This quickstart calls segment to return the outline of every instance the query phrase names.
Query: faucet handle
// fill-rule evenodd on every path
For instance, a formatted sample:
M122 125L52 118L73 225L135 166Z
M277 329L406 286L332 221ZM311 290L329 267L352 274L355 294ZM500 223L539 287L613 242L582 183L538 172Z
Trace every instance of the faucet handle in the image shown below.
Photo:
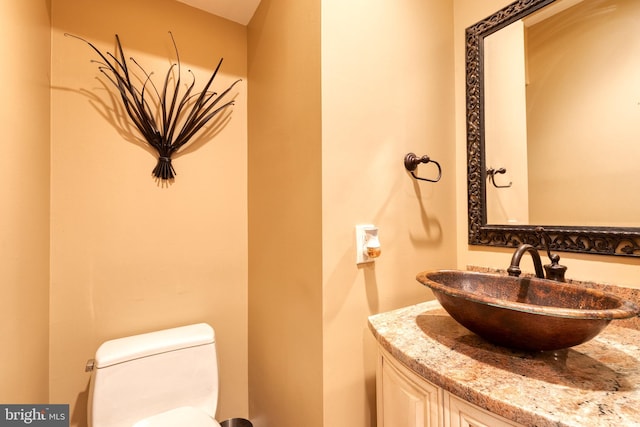
M567 269L567 267L558 263L559 259L559 255L555 255L555 259L552 259L552 264L545 264L544 269L546 274L546 278L552 280L560 282L564 282L566 281L564 276Z
M552 262L553 264L553 260L552 257L557 258L556 262L560 260L558 255L552 255L550 251L550 247L552 242L551 238L544 228L540 226L535 229L539 236L540 240L540 241L546 250L549 258Z
M537 227L536 230L541 236L540 240L544 244L546 248L547 254L551 262L551 264L544 265L544 269L546 274L546 278L552 280L563 282L565 282L565 277L564 277L567 267L559 264L560 256L557 254L552 254L550 250L551 242L551 238L547 232L545 231L543 227Z

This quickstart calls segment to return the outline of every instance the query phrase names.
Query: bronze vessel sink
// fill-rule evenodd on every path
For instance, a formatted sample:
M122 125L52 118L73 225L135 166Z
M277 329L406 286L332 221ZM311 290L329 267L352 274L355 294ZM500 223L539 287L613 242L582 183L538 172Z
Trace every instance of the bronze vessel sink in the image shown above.
M637 316L640 312L640 308L635 304L608 293L577 285L536 278L503 276L495 274L453 270L438 270L419 273L416 278L419 282L429 287L445 310L458 322L476 334L495 344L516 349L541 351L567 348L583 343L595 337L614 319L622 319Z

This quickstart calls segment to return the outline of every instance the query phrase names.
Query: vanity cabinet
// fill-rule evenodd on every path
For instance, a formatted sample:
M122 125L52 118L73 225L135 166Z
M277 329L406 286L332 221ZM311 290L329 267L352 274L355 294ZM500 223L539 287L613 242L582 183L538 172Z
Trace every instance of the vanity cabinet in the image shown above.
M377 343L377 381L378 427L422 427L427 426L464 427L499 427L503 426L568 427L598 426L603 427L640 426L640 327L626 327L610 325L595 338L579 346L560 352L563 356L509 350L489 344L455 322L436 300L369 316L369 326Z
M420 377L398 362L385 349L379 349L376 381L377 385L377 427L524 427L519 424L512 422L465 401Z

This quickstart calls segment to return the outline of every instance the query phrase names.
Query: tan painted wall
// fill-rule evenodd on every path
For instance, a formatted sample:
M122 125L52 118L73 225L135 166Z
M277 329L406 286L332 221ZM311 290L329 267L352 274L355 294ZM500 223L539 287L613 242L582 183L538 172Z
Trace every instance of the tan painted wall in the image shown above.
M255 427L313 427L322 426L322 229L321 158L322 152L320 86L320 0L263 0L248 27L248 71L250 84L248 177L249 183L249 374L250 412Z
M452 33L453 3L449 0L427 1L418 0L368 1L323 0L322 5L322 89L323 319L324 425L335 427L370 426L375 424L375 368L376 346L365 321L369 315L431 299L431 293L415 280L416 273L429 269L453 267L455 263L455 169ZM382 253L374 265L356 267L355 224L372 223L379 227ZM441 182L433 183L414 180L404 168L403 159L408 152L429 156L441 164L443 172ZM420 165L417 174L434 179L437 173L434 165Z
M466 163L465 84L465 56L464 29L512 2L508 0L488 0L480 2L473 0L454 0L455 61L456 65L455 77L456 97L456 165L457 181L456 198L457 202L458 268L464 268L468 265L486 266L505 269L509 264L513 250L468 245ZM561 263L568 266L566 277L571 279L601 281L636 288L640 287L638 276L640 259L561 253ZM523 270L533 271L533 267L529 260L524 260Z
M246 98L246 28L170 0L97 0L91 1L57 0L53 2L52 39L52 99L50 384L50 401L72 404L72 425L84 426L89 375L82 368L103 340L195 322L208 322L215 328L219 355L221 387L218 417L247 416L247 293ZM164 186L150 176L156 160L150 151L142 147L134 130L126 128L126 120L112 117L113 105L99 78L94 53L82 42L62 35L69 32L89 39L102 49L113 51L115 32L119 34L126 52L163 79L174 52L167 32L172 30L178 46L185 80L187 68L193 70L200 90L222 56L226 60L213 88L220 90L239 77L245 81L237 86L236 104L230 120L213 140L195 145L173 160L177 175L175 182Z
M0 403L46 403L48 399L48 344L49 258L49 113L50 3L45 0L26 0L21 2L6 1L0 2L0 57L2 61L0 76L3 88L0 104L0 127L3 133L0 160L0 197L2 201L0 219L0 376Z
M250 406L255 426L371 426L375 421L375 346L366 322L368 315L431 298L415 280L417 271L455 265L454 164L451 1L426 2L416 1L370 2L263 0L249 27L250 125L249 129L250 341ZM355 225L372 222L380 227L383 255L373 266L355 266ZM445 172L439 184L415 182L403 168L403 156L410 151L430 155L441 163ZM435 173L427 166L419 171L427 176Z

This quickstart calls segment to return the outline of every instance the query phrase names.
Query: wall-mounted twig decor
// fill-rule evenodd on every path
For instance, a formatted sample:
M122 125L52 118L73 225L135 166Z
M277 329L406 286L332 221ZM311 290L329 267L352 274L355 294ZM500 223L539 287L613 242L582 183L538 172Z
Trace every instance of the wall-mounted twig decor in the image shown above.
M64 34L86 42L99 56L101 60L91 60L98 64L98 68L118 90L125 111L146 142L158 152L158 162L152 173L156 177L163 180L172 180L176 173L171 162L172 155L191 140L208 122L224 109L233 105L233 100L220 103L224 98L240 80L236 81L220 94L210 90L212 84L222 64L222 58L201 93L192 93L195 85L195 77L191 71L192 82L185 86L181 95L181 66L177 48L173 35L169 32L176 54L176 63L172 63L167 71L162 89L158 90L151 78L152 73L148 73L133 57L128 59L144 74L144 78L133 78L117 33L115 53L103 53L95 45L80 37L70 34ZM133 81L139 83L137 88Z

